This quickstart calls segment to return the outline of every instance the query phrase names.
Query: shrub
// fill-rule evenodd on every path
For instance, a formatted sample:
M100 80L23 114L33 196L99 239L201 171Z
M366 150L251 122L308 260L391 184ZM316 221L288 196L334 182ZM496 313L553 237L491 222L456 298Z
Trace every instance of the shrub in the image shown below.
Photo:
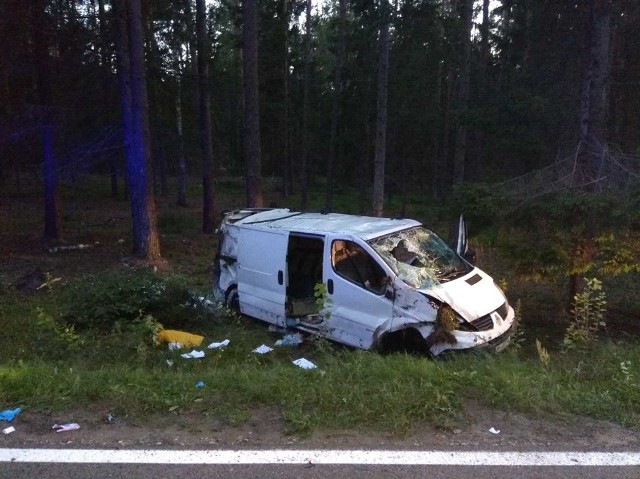
M606 307L606 295L602 288L602 282L595 278L589 279L585 278L586 284L583 292L574 295L571 313L571 323L566 332L563 340L563 344L566 349L577 349L586 347L594 343L597 339L597 331L602 327L606 326L604 318Z
M186 282L177 276L166 280L149 270L135 270L131 271L112 272L89 276L68 285L62 297L62 318L79 329L92 329L105 332L111 331L117 324L119 329L124 329L122 325L136 320L142 316L151 315L159 321L168 326L175 326L206 317L211 314L197 301Z

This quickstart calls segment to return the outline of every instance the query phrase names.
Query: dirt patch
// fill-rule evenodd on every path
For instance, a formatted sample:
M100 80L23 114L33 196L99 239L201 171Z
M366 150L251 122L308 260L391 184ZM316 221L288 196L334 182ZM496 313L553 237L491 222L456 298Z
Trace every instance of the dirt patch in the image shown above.
M215 449L311 448L332 449L387 449L394 448L417 449L512 450L636 450L640 447L640 431L608 422L571 416L562 418L535 416L489 409L469 401L462 418L456 426L448 430L439 429L427 424L417 427L413 433L403 437L377 431L333 431L319 430L308 436L289 434L279 412L275 409L266 407L254 410L252 416L241 426L231 425L214 417L200 414L178 414L170 413L142 418L116 417L111 424L105 421L105 411L96 406L62 414L34 414L24 411L11 424L17 429L14 433L0 436L0 447L54 447L69 446L81 448L170 448ZM54 423L76 422L82 426L79 430L56 433L51 429ZM490 432L492 428L501 431L497 434Z

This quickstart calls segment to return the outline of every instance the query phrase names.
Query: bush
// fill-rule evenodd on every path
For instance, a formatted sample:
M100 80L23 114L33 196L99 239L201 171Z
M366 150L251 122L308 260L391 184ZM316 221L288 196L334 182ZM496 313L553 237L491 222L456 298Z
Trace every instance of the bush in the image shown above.
M604 318L606 307L606 295L602 288L602 284L597 278L587 279L585 277L586 284L583 292L575 295L573 299L573 307L571 311L572 318L571 323L566 331L563 343L566 349L577 349L586 347L594 343L597 338L596 334L598 330L606 325Z
M92 329L109 333L116 325L122 329L122 325L136 320L142 316L151 315L159 321L168 326L184 324L195 319L202 319L211 315L194 300L194 296L186 282L177 276L166 280L149 270L137 270L122 272L111 272L85 277L68 285L62 296L62 318L79 329Z

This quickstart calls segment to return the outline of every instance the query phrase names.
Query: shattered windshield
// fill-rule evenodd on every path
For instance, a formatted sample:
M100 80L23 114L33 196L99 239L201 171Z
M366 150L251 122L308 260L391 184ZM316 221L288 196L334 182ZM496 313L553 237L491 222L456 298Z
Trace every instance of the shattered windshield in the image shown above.
M415 227L368 241L369 245L374 249L404 282L413 287L420 289L429 288L438 283L450 281L468 273L472 268L441 239L433 232L423 227Z

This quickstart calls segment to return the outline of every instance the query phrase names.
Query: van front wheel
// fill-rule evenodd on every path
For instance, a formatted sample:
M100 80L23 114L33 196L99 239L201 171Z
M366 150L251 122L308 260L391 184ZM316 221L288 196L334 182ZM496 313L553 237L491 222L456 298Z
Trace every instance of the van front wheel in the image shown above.
M227 289L225 296L225 305L235 312L240 313L239 300L238 291L237 286L233 285Z

